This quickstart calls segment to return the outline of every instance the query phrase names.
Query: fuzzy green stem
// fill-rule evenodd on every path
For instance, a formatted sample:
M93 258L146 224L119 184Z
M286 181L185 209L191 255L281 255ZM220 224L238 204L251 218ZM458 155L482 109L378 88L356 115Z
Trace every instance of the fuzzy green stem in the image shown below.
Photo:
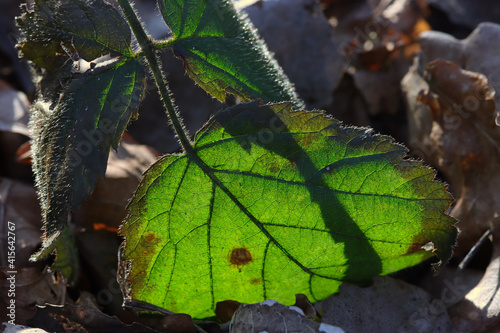
M193 151L193 146L188 138L183 124L181 119L178 115L175 107L170 97L171 94L165 79L160 68L158 59L155 53L155 47L151 38L146 35L145 31L136 14L129 2L131 0L117 0L126 17L151 69L154 78L168 115L170 118L172 126L184 151L189 152Z
M161 40L155 40L153 44L154 49L157 50L163 50L171 47L171 46L174 41L174 39L172 38L167 38L169 39Z

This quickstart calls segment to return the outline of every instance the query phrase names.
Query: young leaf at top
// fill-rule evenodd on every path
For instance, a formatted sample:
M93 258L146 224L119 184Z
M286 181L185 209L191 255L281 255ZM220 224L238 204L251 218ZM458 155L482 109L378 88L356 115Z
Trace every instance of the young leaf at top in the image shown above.
M109 150L117 147L125 127L136 111L145 87L145 73L142 66L131 51L131 33L127 24L112 6L100 0L89 1L81 0L36 0L32 12L24 6L24 13L17 21L27 38L18 44L24 57L32 62L39 76L37 77L39 97L34 107L31 121L33 166L43 214L45 234L44 248L42 252L46 250L68 224L68 215L71 210L78 208L85 195L91 192L98 176L104 176Z
M241 13L237 12L234 6L230 0L158 0L159 6L164 19L174 35L172 46L175 54L181 59L188 74L204 89L219 100L224 101L226 93L234 94L244 101L249 101L260 98L270 102L292 101L295 108L302 108L303 105L285 74L277 63L270 55L266 45L258 36L251 23Z
M71 69L73 65L63 47L76 54L82 59L89 62L107 53L114 57L122 55L132 56L131 43L131 33L127 24L113 7L101 1L94 1L90 2L81 0L70 1L66 0L35 0L34 11L29 11L25 4L22 8L25 13L16 20L26 37L27 38L19 42L18 47L21 51L24 58L32 62L37 73L38 87L45 99L57 99L63 87L60 82L65 82L73 76Z
M270 297L286 304L293 303L295 294L303 293L312 300L320 300L334 293L342 282L364 283L374 275L387 274L414 265L435 255L446 261L457 236L453 218L444 214L453 200L444 185L434 181L435 172L416 161L404 159L407 150L388 137L373 134L367 129L341 126L339 122L319 112L291 111L291 104L260 105L254 102L238 105L216 114L196 136L193 151L182 155L170 155L157 162L146 174L129 207L130 212L120 232L126 236L124 259L132 261L127 280L130 284L130 297L200 318L212 316L217 302L229 299L252 304Z

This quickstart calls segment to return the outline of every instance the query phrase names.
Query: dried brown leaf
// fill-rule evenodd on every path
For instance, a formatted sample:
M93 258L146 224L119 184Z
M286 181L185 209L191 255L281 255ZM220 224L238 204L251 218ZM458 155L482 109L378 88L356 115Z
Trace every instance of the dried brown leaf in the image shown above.
M0 318L8 320L15 319L15 322L23 324L36 312L36 306L48 304L60 305L64 304L66 293L66 286L64 282L55 278L53 274L45 270L41 271L36 267L17 268L13 271L17 272L12 274L12 270L2 266L0 269L0 296ZM11 305L11 300L14 300L14 317L7 316L13 312L7 307ZM7 297L12 289L16 297Z
M364 288L348 284L341 286L339 294L332 296L321 302L319 311L323 313L322 318L323 322L341 327L347 332L405 332L410 333L431 332L450 332L451 326L444 304L439 300L433 300L430 295L423 290L405 282L387 277L376 277L372 286Z
M15 264L18 267L25 267L31 265L28 260L34 251L40 246L41 242L40 238L42 234L41 229L42 225L40 209L37 197L36 192L33 186L18 181L5 178L0 178L0 246L1 250L0 255L0 266L8 267L7 257L8 233L8 227L13 227L16 241L15 250L16 251Z
M235 313L231 322L230 333L237 333L272 332L280 333L283 332L314 332L343 333L344 329L325 323L319 323L311 320L306 317L300 308L293 306L288 307L270 299L261 303L251 304L243 304Z
M500 326L500 228L496 228L493 233L493 239L494 249L491 261L483 277L476 287L467 294L464 299L449 309L450 316L456 328L464 332L472 332L476 333L483 332L496 332Z
M331 103L331 94L341 74L344 63L344 59L335 46L337 42L333 36L331 27L320 8L319 4L313 0L283 0L279 1L268 1L258 2L245 8L244 9L274 54L280 65L291 80L295 84L295 88L300 96L310 108L320 108Z
M410 132L410 145L416 155L440 169L450 184L454 195L458 200L451 214L460 221L459 226L462 231L459 236L456 254L464 255L493 223L493 219L500 214L500 175L497 171L497 166L500 161L500 129L497 125L496 103L500 102L499 97L494 90L495 82L500 82L500 73L496 73L500 62L494 54L500 51L500 26L492 24L482 24L465 40L459 41L450 36L440 33L427 33L422 36L422 56L419 61L404 79L403 84L409 108ZM454 62L435 59L441 56Z
M136 323L129 325L123 323L118 318L109 316L98 310L92 302L84 298L80 305L65 304L64 307L55 307L48 305L42 308L38 308L35 316L27 321L28 326L41 328L51 332L86 332L90 333L94 332L105 333L107 332L112 333L118 332L129 333L137 332L146 333L153 333L157 331Z

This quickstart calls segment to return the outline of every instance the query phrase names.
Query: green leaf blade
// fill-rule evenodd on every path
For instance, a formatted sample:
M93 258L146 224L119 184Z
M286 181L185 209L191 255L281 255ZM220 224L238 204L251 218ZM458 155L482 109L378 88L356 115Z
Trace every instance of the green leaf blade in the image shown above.
M33 118L30 125L33 136L32 150L37 186L43 210L46 238L50 239L67 225L69 211L77 209L85 196L92 191L98 176L104 176L110 147L116 148L128 121L135 115L145 87L145 74L141 64L137 60L123 61L116 60L106 65L98 66L89 72L77 76L65 89L64 98L52 108L48 103L39 102L33 113Z
M195 154L166 158L151 168L130 205L130 213L120 233L126 236L125 258L133 262L128 280L131 284L130 296L178 312L186 312L198 318L212 316L216 302L228 299L251 303L271 298L291 305L296 293L306 294L311 300L320 300L334 293L342 282L364 283L374 275L387 274L411 266L435 255L447 261L456 235L453 219L443 213L453 201L442 185L432 181L435 173L417 162L402 160L407 150L387 137L372 134L364 129L341 127L337 121L325 117L319 112L290 112L291 104L264 106L251 103L234 107L218 114L197 134L194 146ZM422 249L428 242L433 242L436 253ZM162 242L149 242L157 236ZM164 186L172 181L176 186Z
M183 61L186 71L200 86L217 99L224 101L227 93L238 96L244 101L249 101L260 98L270 102L275 101L292 101L295 108L302 108L303 104L295 92L292 85L275 60L271 57L267 48L257 35L255 30L242 14L238 13L230 1L224 0L185 1L179 0L159 0L159 6L164 19L174 35L172 46L175 54Z
M135 116L145 88L145 72L132 50L132 38L130 29L127 23L113 6L101 0L36 0L31 12L25 5L23 15L16 20L26 37L18 45L24 58L31 61L35 71L39 95L31 119L33 167L42 208L45 234L43 248L34 258L41 257L51 252L58 237L68 226L69 212L78 208L86 195L93 190L97 177L104 176L110 149L116 148L130 119ZM67 245L60 242L54 246L62 248ZM77 264L68 260L64 263Z
M23 53L23 57L34 62L37 66L51 70L61 66L61 61L65 61L67 57L60 45L61 41L74 53L78 53L87 62L106 54L132 56L131 43L131 32L126 22L112 6L102 1L66 0L36 0L32 13L24 7L24 14L16 20L26 37L18 46Z
M196 31L197 25L207 4L203 1L191 0L183 1L185 0L170 0L168 1L160 1L158 2L160 10L166 22L170 22L169 27L174 35L178 38L192 35Z

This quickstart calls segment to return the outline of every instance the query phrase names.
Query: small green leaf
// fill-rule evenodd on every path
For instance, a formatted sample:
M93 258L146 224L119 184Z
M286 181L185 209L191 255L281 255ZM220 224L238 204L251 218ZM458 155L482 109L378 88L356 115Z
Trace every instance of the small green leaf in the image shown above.
M126 22L112 6L102 1L68 0L35 0L34 11L28 11L27 6L23 5L24 14L17 21L26 37L18 46L23 53L23 57L30 60L39 67L49 70L60 67L60 61L66 56L60 45L61 41L69 48L75 47L83 59L90 61L102 55L110 53L114 56L121 55L132 56L131 43L131 32Z
M54 262L51 268L54 271L59 271L67 280L71 284L77 280L80 273L80 266L74 264L79 260L78 256L78 252L71 228L67 225L59 234L57 239L54 243L54 249L56 249L56 254Z
M17 45L21 52L22 57L32 62L38 75L37 81L39 89L45 99L57 99L63 88L61 84L72 78L71 68L73 64L64 50L63 46L84 60L89 62L103 55L109 54L114 57L122 55L132 56L131 43L131 32L126 22L112 6L102 1L68 0L35 0L33 11L29 11L26 5L22 5L23 15L17 18L17 22L21 30L27 37Z
M212 316L216 302L230 299L252 304L270 297L286 304L292 304L296 293L304 293L312 300L320 300L334 293L342 282L364 283L377 274L388 274L416 264L437 254L443 261L449 258L456 236L453 218L444 214L453 200L443 184L433 181L435 172L415 161L403 159L407 150L388 137L372 134L368 129L347 127L319 112L292 112L290 104L262 105L248 102L218 113L196 136L194 151L183 155L170 155L157 162L146 174L129 207L130 211L121 232L125 237L125 260L132 260L129 274L130 296L177 312L188 313L197 318Z
M159 6L164 19L174 34L173 45L174 53L181 59L188 74L204 89L219 100L224 101L226 92L240 97L244 101L250 101L259 98L269 101L293 101L294 107L299 108L304 107L287 78L277 63L270 55L266 46L257 35L250 22L241 14L237 12L230 0L159 0Z
M68 215L71 208L77 209L86 195L92 191L98 176L104 176L110 147L116 148L126 125L137 109L144 86L145 74L141 64L136 60L119 63L113 62L105 66L95 68L89 73L79 74L65 90L64 97L52 110L48 104L40 102L34 106L30 125L33 135L32 150L37 186L43 211L47 239L67 225Z
M112 147L116 149L125 128L131 117L135 116L145 88L145 73L142 65L131 52L131 35L129 27L114 8L103 1L65 0L37 0L32 12L27 11L17 20L27 38L19 44L24 56L31 61L38 74L39 96L38 101L33 108L31 121L33 166L44 219L45 239L40 255L45 254L60 232L68 226L69 212L78 208L85 196L92 191L98 176L104 176L109 152ZM85 59L87 68L80 68L82 61L71 59L65 48Z

